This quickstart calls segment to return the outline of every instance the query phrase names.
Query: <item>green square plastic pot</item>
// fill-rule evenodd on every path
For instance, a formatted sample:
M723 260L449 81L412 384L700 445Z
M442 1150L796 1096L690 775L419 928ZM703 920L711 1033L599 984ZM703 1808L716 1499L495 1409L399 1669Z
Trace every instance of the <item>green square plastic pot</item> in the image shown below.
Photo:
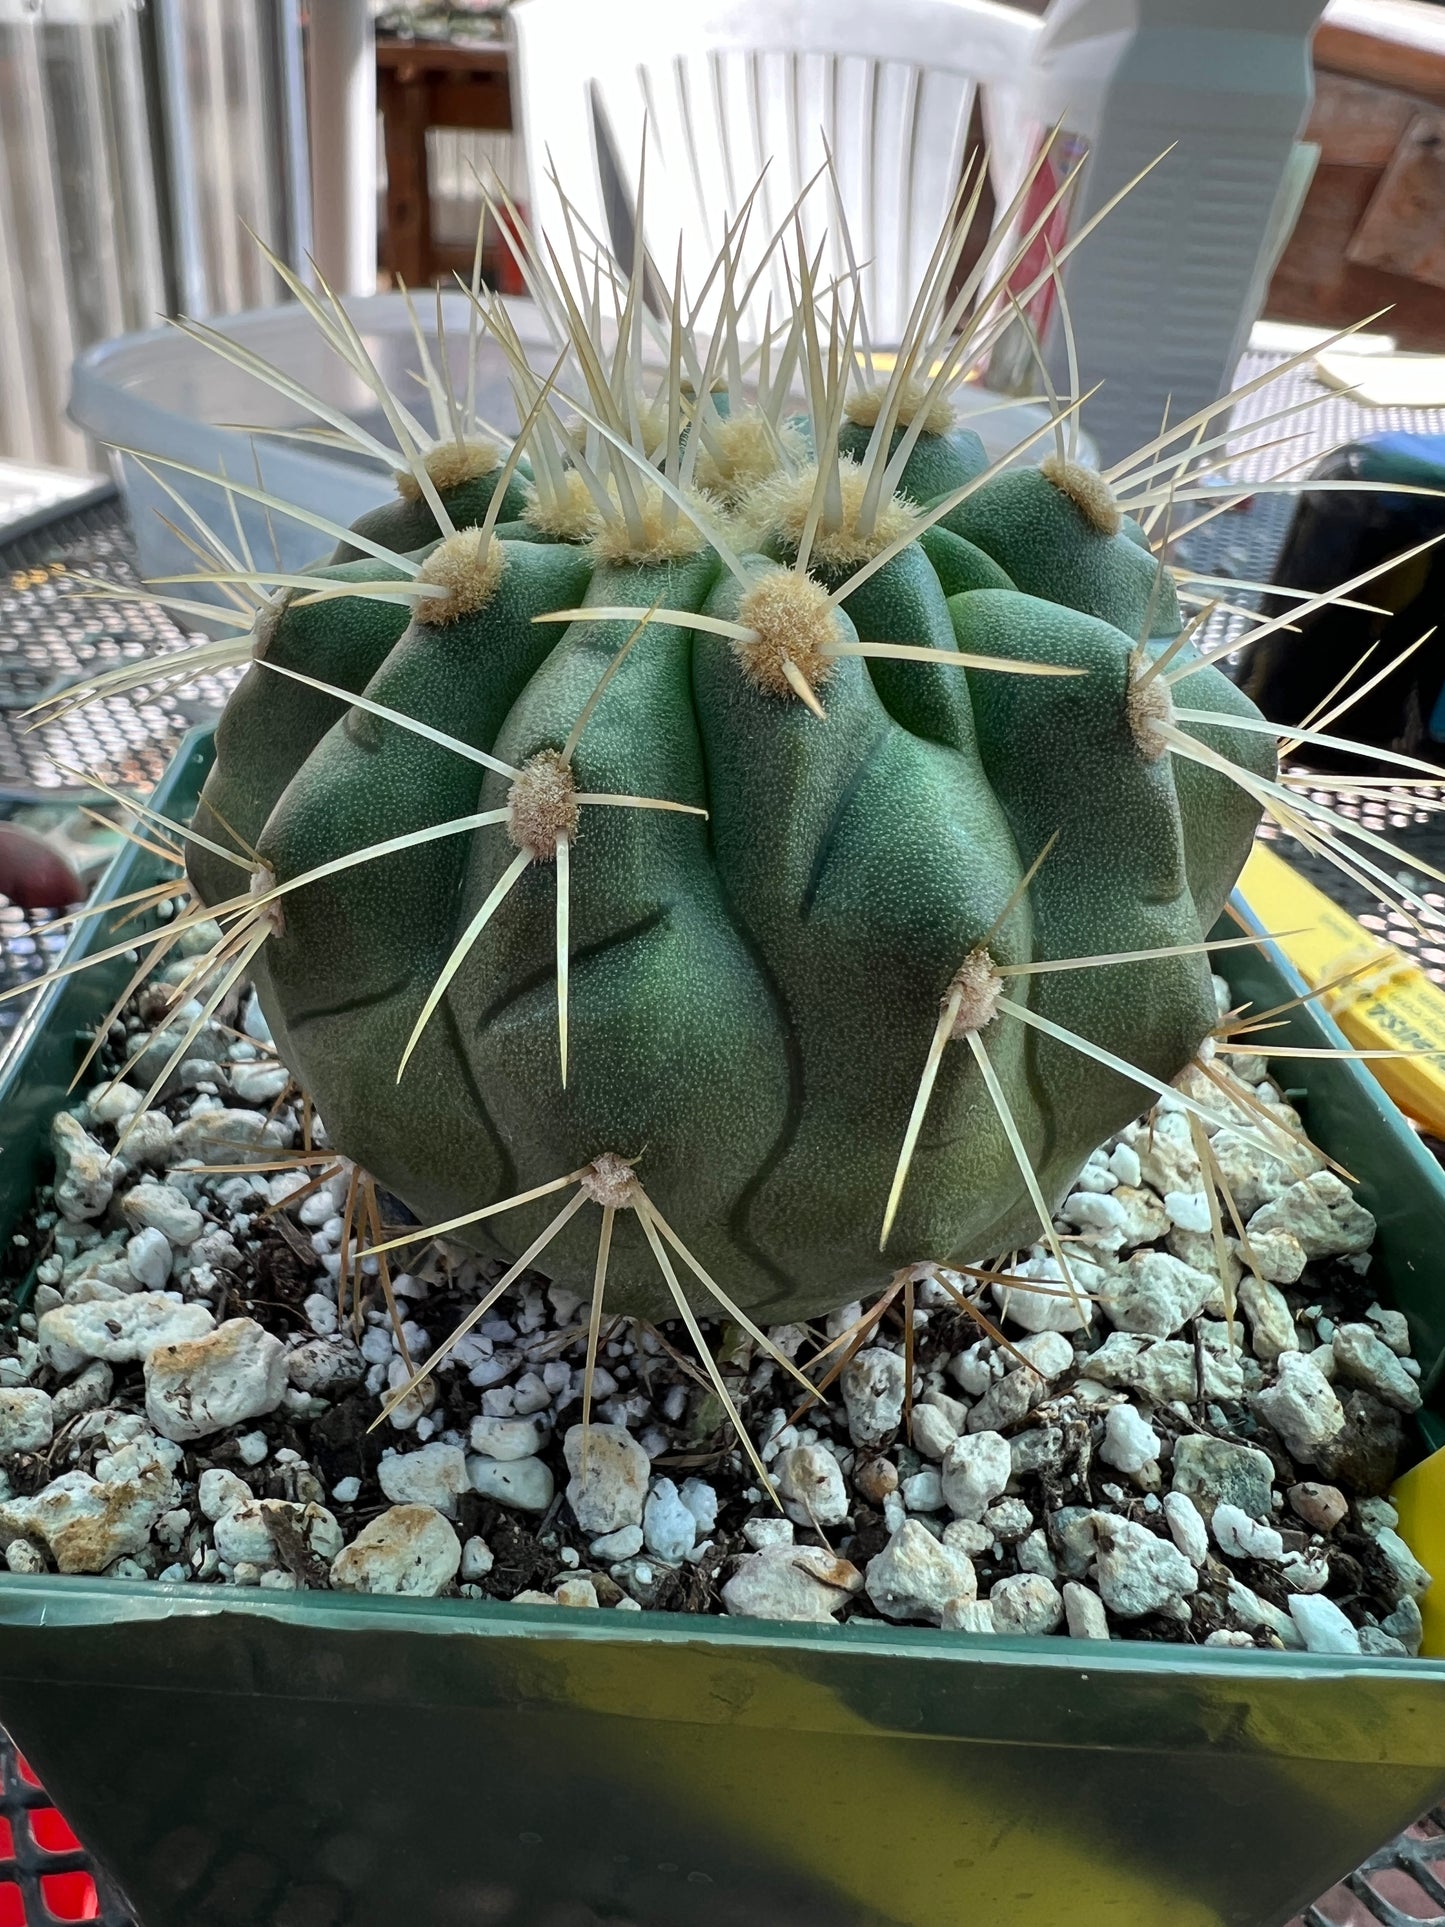
M1445 1663L956 1635L870 1623L834 1627L105 1581L0 1576L0 1714L91 1851L113 1872L146 1927L928 1927L1265 1927L1280 1923L1445 1793ZM1299 1077L1314 1134L1353 1171L1380 1224L1379 1289L1409 1315L1438 1426L1445 1327L1438 1267L1445 1244L1445 1187L1435 1166L1359 1064L1301 1061ZM101 969L54 986L0 1070L0 1229L7 1233L28 1200L83 1037L124 980ZM1221 953L1239 995L1276 1004L1300 988L1270 949ZM165 784L161 807L186 815L208 761L208 739L188 738ZM128 849L106 882L110 893L140 886L152 859ZM1328 1023L1306 1008L1290 1014L1287 1037L1318 1044ZM90 924L76 946L105 941Z

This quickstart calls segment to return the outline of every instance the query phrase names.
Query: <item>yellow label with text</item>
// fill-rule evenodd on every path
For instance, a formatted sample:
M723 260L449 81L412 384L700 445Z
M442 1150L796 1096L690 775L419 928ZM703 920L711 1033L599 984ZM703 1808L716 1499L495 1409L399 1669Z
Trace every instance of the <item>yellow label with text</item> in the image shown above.
M1264 844L1256 844L1239 882L1242 894L1266 930L1282 933L1274 941L1311 988L1332 984L1318 999L1355 1047L1362 1050L1440 1051L1442 1055L1367 1060L1368 1067L1402 1110L1431 1132L1445 1137L1445 993L1396 949L1374 936Z

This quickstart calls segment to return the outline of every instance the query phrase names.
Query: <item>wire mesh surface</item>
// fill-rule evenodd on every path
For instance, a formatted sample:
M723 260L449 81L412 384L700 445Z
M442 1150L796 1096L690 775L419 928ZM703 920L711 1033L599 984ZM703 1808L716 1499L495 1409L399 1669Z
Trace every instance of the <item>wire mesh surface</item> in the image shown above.
M42 730L32 730L24 712L43 697L81 678L149 656L164 657L192 640L159 606L93 590L82 578L139 589L128 526L114 491L104 491L78 508L0 529L0 815L15 804L56 803L93 796L83 773L93 771L108 782L145 795L161 777L181 736L192 724L218 712L230 683L222 678L206 678L177 693L109 698ZM40 976L66 940L53 912L25 912L0 895L0 993ZM0 1004L0 1045L22 1016L21 1000Z
M174 652L190 639L159 606L107 594L84 578L130 590L139 589L129 532L117 498L113 496L9 540L0 528L0 802L56 800L90 793L82 772L94 770L111 782L146 793L162 775L178 738L192 722L220 708L228 685L217 678L199 681L181 694L136 695L104 699L41 730L31 730L23 712L68 684L135 660Z
M210 678L178 693L111 698L41 732L27 733L18 713L50 690L123 662L172 653L189 638L158 606L86 590L78 576L137 587L129 531L113 496L8 539L0 528L0 802L59 800L88 793L70 771L90 769L142 794L159 779L183 731L220 708L233 678ZM1432 430L1436 418L1421 411L1365 408L1296 371L1237 405L1230 481L1265 481L1313 461L1327 447L1384 429ZM1308 1909L1292 1927L1445 1927L1445 1808L1426 1817ZM54 1912L65 1899L53 1879L82 1873L89 1863L74 1847L46 1849L45 1795L23 1776L13 1749L0 1731L0 1820L11 1829L8 1844L0 1832L0 1927L48 1927L67 1919L98 1919L110 1927L134 1927L116 1900L100 1893L97 1912ZM1268 582L1288 529L1294 498L1263 492L1186 534L1180 556L1200 574ZM1442 938L1436 944L1291 841L1286 852L1293 863L1371 929L1387 937L1445 985L1445 898L1424 872L1409 873L1412 884L1437 915ZM1359 799L1321 790L1322 799L1393 840L1415 861L1445 870L1445 837L1438 815L1406 790L1383 789ZM37 976L65 938L48 917L28 916L0 898L0 988ZM1314 394L1320 403L1300 420L1300 440L1272 446L1293 424L1262 420ZM1221 612L1213 616L1202 640L1211 647L1241 635L1249 617ZM1281 358L1251 354L1239 370L1244 383ZM19 1014L15 1005L0 1004L0 1040ZM8 1917L4 1909L18 1892L25 1911ZM1230 599L1248 607L1258 598L1242 589ZM1195 503L1175 528L1205 512Z
M1231 414L1228 465L1219 476L1221 489L1251 482L1267 483L1306 475L1326 451L1369 435L1396 432L1439 434L1443 425L1440 410L1365 405L1315 379L1308 362L1280 374L1235 404ZM1242 508L1222 513L1192 532L1189 526L1208 513L1207 503L1180 504L1172 513L1171 526L1179 535L1177 557L1204 574L1248 582L1269 582L1298 499L1285 489L1257 494ZM1238 389L1286 365L1287 358L1277 352L1246 353L1237 370L1235 385ZM1204 631L1210 646L1244 629L1245 618L1221 613ZM1230 599L1249 604L1253 598L1247 594Z
M1445 986L1445 892L1428 873L1445 869L1445 816L1405 786L1373 785L1354 795L1334 787L1304 793L1389 840L1428 869L1403 871L1403 879L1428 908L1412 923L1345 876L1325 858L1288 839L1282 852L1291 864L1372 932L1394 945ZM1307 363L1270 381L1235 405L1231 419L1230 462L1220 477L1221 490L1235 491L1240 483L1266 483L1307 473L1326 451L1364 436L1392 431L1439 434L1441 411L1364 405L1314 379ZM1188 525L1209 513L1209 505L1193 502L1175 508L1171 526L1182 532L1174 557L1203 576L1258 583L1271 581L1298 498L1282 490L1261 492L1192 529ZM1249 616L1220 610L1204 627L1200 645L1211 650L1238 639L1249 627ZM1237 371L1236 386L1243 386L1284 363L1281 354L1248 353ZM1248 610L1261 602L1256 591L1201 586L1201 596L1223 596ZM1402 873L1402 865L1375 850L1370 854L1393 879ZM1265 840L1281 840L1268 820L1260 831ZM1349 735L1348 711L1337 731Z

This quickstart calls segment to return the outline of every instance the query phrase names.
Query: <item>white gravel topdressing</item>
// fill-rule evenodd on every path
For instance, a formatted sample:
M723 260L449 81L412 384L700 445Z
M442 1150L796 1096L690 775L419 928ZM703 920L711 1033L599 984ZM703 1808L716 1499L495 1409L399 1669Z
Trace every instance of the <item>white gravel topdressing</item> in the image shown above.
M859 1306L770 1336L799 1366L850 1330L842 1372L811 1410L774 1362L718 1325L704 1326L777 1488L776 1506L730 1434L681 1334L615 1320L604 1326L587 1450L580 1425L587 1308L539 1277L525 1278L380 1428L370 1430L387 1395L445 1338L499 1269L445 1244L418 1248L387 1315L372 1259L362 1258L363 1312L337 1310L350 1166L306 1191L317 1165L276 1169L302 1148L303 1124L252 997L224 1004L157 1107L135 1119L148 1064L55 1121L56 1176L6 1255L11 1293L34 1271L35 1294L0 1340L0 1551L11 1571L435 1595L612 1610L657 1609L821 1622L871 1617L965 1635L1152 1639L1400 1657L1418 1652L1425 1573L1398 1535L1388 1491L1420 1393L1404 1319L1377 1303L1369 1281L1373 1220L1318 1158L1238 1105L1238 1128L1211 1133L1249 1240L1223 1238L1226 1282L1188 1116L1171 1098L1091 1157L1057 1219L1083 1300L1072 1299L1043 1246L993 1262L1019 1284L987 1287L976 1319L957 1302L980 1287L958 1272L914 1280L911 1385L899 1297L870 1329ZM1235 1057L1232 1072L1291 1129L1299 1123L1258 1061ZM130 1054L141 1009L111 1041Z

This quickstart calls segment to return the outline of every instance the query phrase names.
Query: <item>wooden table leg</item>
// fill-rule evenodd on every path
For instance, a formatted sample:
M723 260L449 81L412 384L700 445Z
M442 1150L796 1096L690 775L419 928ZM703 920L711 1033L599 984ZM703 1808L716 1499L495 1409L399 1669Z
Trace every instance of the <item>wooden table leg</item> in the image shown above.
M383 115L387 177L387 264L395 276L408 287L422 287L428 278L431 249L430 202L426 138L429 119L428 86L423 78L412 79L405 69L390 72L383 70L378 77Z

